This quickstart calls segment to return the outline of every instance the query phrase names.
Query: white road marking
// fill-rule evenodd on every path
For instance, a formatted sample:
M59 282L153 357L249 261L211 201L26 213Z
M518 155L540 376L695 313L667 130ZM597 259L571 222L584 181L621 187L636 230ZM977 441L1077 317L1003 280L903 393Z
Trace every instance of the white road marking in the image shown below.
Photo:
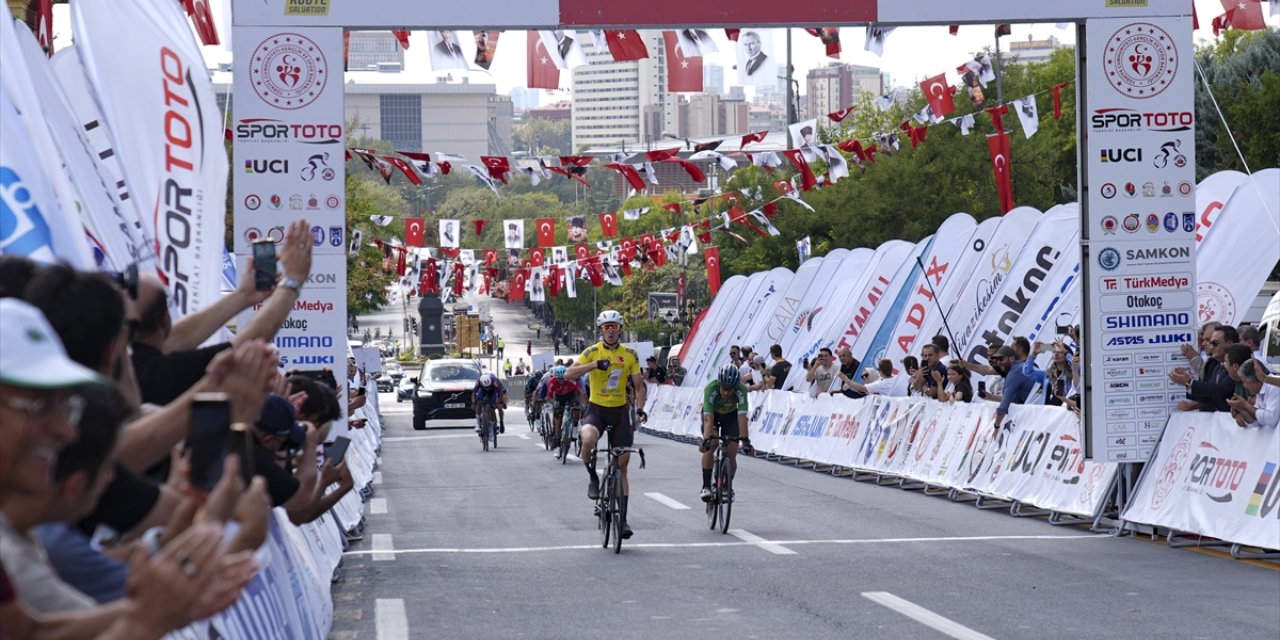
M789 546L827 544L847 545L856 544L888 544L926 542L930 543L1034 540L1102 540L1114 537L1106 534L1092 535L1022 535L1000 536L957 537L858 539L799 540L772 541L772 544ZM412 554L494 554L600 549L598 544L495 548L419 548L381 551L389 555ZM756 546L757 542L737 541L674 543L627 543L627 548L644 548L667 549L723 547ZM372 555L376 550L346 551L345 556Z
M567 453L566 456L571 460L579 462L582 462L582 458L578 456L571 453Z
M385 498L372 498L369 502L369 508L370 514L387 514L387 504Z
M372 484L377 485L381 485L383 480L381 471L375 471L371 480Z
M655 492L646 492L644 495L652 499L673 509L680 510L686 510L691 508L661 493Z
M377 640L409 640L409 634L404 599L377 599L375 608L376 636Z
M755 545L776 555L793 555L797 552L794 551L743 530L737 529L729 529L728 534Z
M925 608L887 592L864 592L860 594L866 598L958 640L994 640L990 637L937 614Z
M518 432L513 434L514 435L519 438L523 440L529 440L529 436L527 434Z
M382 442L395 442L424 440L445 439L468 438L473 438L478 436L473 432L467 433L453 433L447 434L425 435L406 436L384 437Z
M377 561L387 561L394 560L396 554L393 544L393 539L391 534L373 534L371 543L372 549L368 552L372 554L372 560Z

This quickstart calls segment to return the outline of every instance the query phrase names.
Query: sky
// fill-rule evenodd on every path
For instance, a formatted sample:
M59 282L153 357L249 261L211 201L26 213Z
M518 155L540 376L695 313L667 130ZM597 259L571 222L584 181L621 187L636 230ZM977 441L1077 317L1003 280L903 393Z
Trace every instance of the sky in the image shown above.
M865 27L845 27L840 30L843 50L838 61L877 68L889 73L894 86L913 87L922 79L947 71L949 81L958 82L954 69L983 48L994 46L993 28L988 25L964 25L957 36L950 36L945 25L898 28L887 37L883 57L864 50ZM471 83L496 84L499 93L508 94L513 87L524 87L526 80L525 37L522 32L514 31L502 34L491 72L475 69L465 74ZM799 80L801 92L805 91L804 77L809 70L837 60L826 57L821 42L800 29L792 29L794 77ZM1001 50L1008 52L1010 41L1055 37L1065 45L1075 44L1074 24L1062 29L1054 24L1014 24L1011 35L1001 38ZM414 31L405 58L405 72L426 83L434 78L427 57L426 32ZM720 51L707 57L704 62L724 67L727 87L736 83L734 49L721 28L711 31ZM1220 0L1194 0L1202 27L1195 35L1198 44L1214 39L1209 26L1212 18L1223 12ZM55 5L55 44L70 42L69 5ZM230 43L229 0L210 0L224 43ZM561 91L543 92L542 104L572 99L569 73L561 73ZM228 46L204 47L205 56L210 65L231 60ZM785 30L775 28L773 40L775 52L769 54L780 61L784 56ZM470 37L462 37L463 49L470 55L475 52ZM1280 17L1267 15L1267 25L1280 27ZM462 73L452 70L453 81L461 82ZM1269 12L1264 1L1263 13ZM754 92L748 87L748 97Z

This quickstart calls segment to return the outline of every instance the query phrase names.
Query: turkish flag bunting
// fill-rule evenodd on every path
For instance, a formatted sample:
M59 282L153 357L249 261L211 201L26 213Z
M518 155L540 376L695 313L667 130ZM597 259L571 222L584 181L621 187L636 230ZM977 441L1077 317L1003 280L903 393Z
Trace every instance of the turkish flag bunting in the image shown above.
M510 167L508 158L504 156L481 156L481 159L488 172L491 177L502 182L505 186L508 182L506 174L510 172Z
M440 247L439 250L442 256L452 259L457 259L460 254L460 248Z
M743 136L741 141L740 150L748 144L755 142L760 142L764 140L767 135L768 131L762 131L760 132L747 134Z
M1262 10L1262 4L1260 0L1220 0L1226 13L1219 17L1214 19L1213 24L1214 32L1216 37L1220 28L1230 28L1240 30L1260 30L1265 28L1265 20Z
M777 206L776 202L771 202L765 204L762 209L767 218L772 218L776 217L777 213Z
M451 171L452 167L452 163L447 161L437 162L437 166L443 175L449 175Z
M463 294L465 274L465 266L460 262L453 262L453 292L455 296L460 296Z
M495 264L497 260L497 249L483 249L483 260L482 264L488 265Z
M853 112L854 106L849 106L834 112L828 113L827 116L832 122L841 122Z
M1006 132L1003 126L1002 117L1007 113L1008 109L1007 105L1003 104L987 109L987 113L991 116L997 134L1002 134Z
M1006 213L1014 208L1014 200L1012 192L1010 158L1010 137L1007 131L1003 133L989 134L987 138L988 146L1002 213Z
M678 147L669 149L647 151L646 154L647 159L652 162L657 162L669 159L677 155L679 151Z
M559 159L562 166L568 166L585 167L589 166L594 157L590 156L560 156Z
M864 148L864 153L866 158L869 163L874 163L876 159L876 155L878 151L877 145L873 143L867 147Z
M216 25L211 13L210 4L207 0L183 0L188 15L203 45L208 46L221 44L217 31ZM35 25L35 34L40 44L52 54L52 0L37 0L29 3L27 11L27 23ZM37 14L32 17L33 9Z
M527 33L527 88L558 89L560 72L548 54L538 32L530 29Z
M539 247L549 247L554 245L555 237L555 218L538 218L535 220L537 235L537 242Z
M397 266L396 268L398 276L402 277L407 273L406 252L402 249L398 250Z
M725 28L725 33L727 38L732 41L736 42L738 40L738 36L740 32L740 29L735 29Z
M703 88L703 57L687 57L679 46L677 34L672 31L665 31L663 35L667 62L668 90L672 92L701 92Z
M393 30L392 33L400 44L403 49L407 50L410 46L409 35L410 37L410 31L406 30Z
M695 144L693 150L694 154L705 151L715 151L725 140L718 140L716 141L704 142Z
M406 245L414 247L424 247L425 222L424 218L418 218L410 217L405 219L405 241Z
M841 47L838 28L805 28L805 31L811 35L819 38L823 42L826 47L826 56L838 59L841 51Z
M624 263L628 263L635 259L635 241L630 237L625 237L620 242L620 248L619 257Z
M524 299L525 285L529 277L527 269L520 269L513 274L512 281L507 289L509 300L514 301L520 301Z
M599 217L603 236L607 238L611 238L616 237L618 233L616 213L613 212L601 213Z
M705 182L706 178L703 172L691 161L676 157L672 157L669 161L678 163L684 168L686 172L695 183L700 183Z
M808 163L799 149L790 149L782 152L800 172L802 179L802 189L806 191L811 190L816 184L816 179Z
M561 271L559 265L550 265L548 268L545 286L550 297L558 297L561 286Z
M682 211L680 202L674 202L662 206L662 208L673 213L679 214Z
M908 134L909 140L912 148L914 148L919 144L923 144L928 128L927 126L914 127L910 125L910 121L904 121L898 128Z
M557 167L549 166L545 168L550 171L566 177L574 179L588 187L590 186L584 178L586 170L585 167L571 166L565 167Z
M1061 89L1067 86L1070 82L1064 82L1055 85L1052 90L1054 109L1053 116L1054 120L1059 120L1061 117Z
M720 266L720 259L718 247L711 246L703 248L708 284L710 291L713 296L717 293L721 285Z
M531 266L538 267L543 266L545 261L545 249L542 247L537 247L529 249L529 257L530 255L529 263Z
M949 34L953 36L958 35L959 26L958 24L949 25Z
M418 176L409 163L403 159L392 156L384 156L383 160L400 170L413 185L417 186L422 184L422 180Z
M635 169L629 165L618 163L608 163L605 166L622 174L626 179L633 189L639 192L644 190L646 186L644 180Z
M935 116L942 117L956 110L952 96L955 90L946 81L944 72L928 78L920 83L921 90Z
M636 242L640 253L647 256L647 254L651 251L651 247L654 241L654 237L652 233L645 233L638 237Z
M412 166L425 176L430 177L436 172L431 166L430 158L429 154L419 152L403 151L397 150L397 153L410 159Z
M484 229L490 222L486 219L473 219L472 222L477 236L483 236Z
M420 292L436 294L440 292L438 262L433 258L427 258L422 273L422 280L420 286Z
M577 244L574 248L576 260L580 262L587 259L591 254L590 248L585 244Z
M642 37L634 30L611 30L605 29L604 34L608 48L615 61L628 61L644 59L649 57L648 51Z

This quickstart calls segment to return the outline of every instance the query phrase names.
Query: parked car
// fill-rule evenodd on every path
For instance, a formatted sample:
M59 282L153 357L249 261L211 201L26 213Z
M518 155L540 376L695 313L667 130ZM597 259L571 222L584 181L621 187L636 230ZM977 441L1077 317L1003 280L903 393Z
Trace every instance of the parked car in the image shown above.
M452 419L475 419L475 414L472 404L472 390L482 373L479 365L475 360L453 359L430 360L422 365L419 375L409 379L414 383L413 400L413 425L415 430L424 430L428 420Z

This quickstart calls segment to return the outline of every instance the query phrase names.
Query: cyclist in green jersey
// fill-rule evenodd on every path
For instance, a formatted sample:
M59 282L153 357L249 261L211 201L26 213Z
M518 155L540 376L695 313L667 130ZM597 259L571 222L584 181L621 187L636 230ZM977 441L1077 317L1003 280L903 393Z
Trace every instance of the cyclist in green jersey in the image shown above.
M704 399L702 413L704 438L701 445L702 490L700 496L704 502L712 498L711 481L714 445L719 436L731 438L742 437L741 443L747 452L752 451L748 430L748 417L747 388L741 381L739 369L732 364L726 364L720 370L716 379L707 383L704 388ZM730 462L730 475L736 473L736 457L739 447L738 441L727 444L727 451Z

